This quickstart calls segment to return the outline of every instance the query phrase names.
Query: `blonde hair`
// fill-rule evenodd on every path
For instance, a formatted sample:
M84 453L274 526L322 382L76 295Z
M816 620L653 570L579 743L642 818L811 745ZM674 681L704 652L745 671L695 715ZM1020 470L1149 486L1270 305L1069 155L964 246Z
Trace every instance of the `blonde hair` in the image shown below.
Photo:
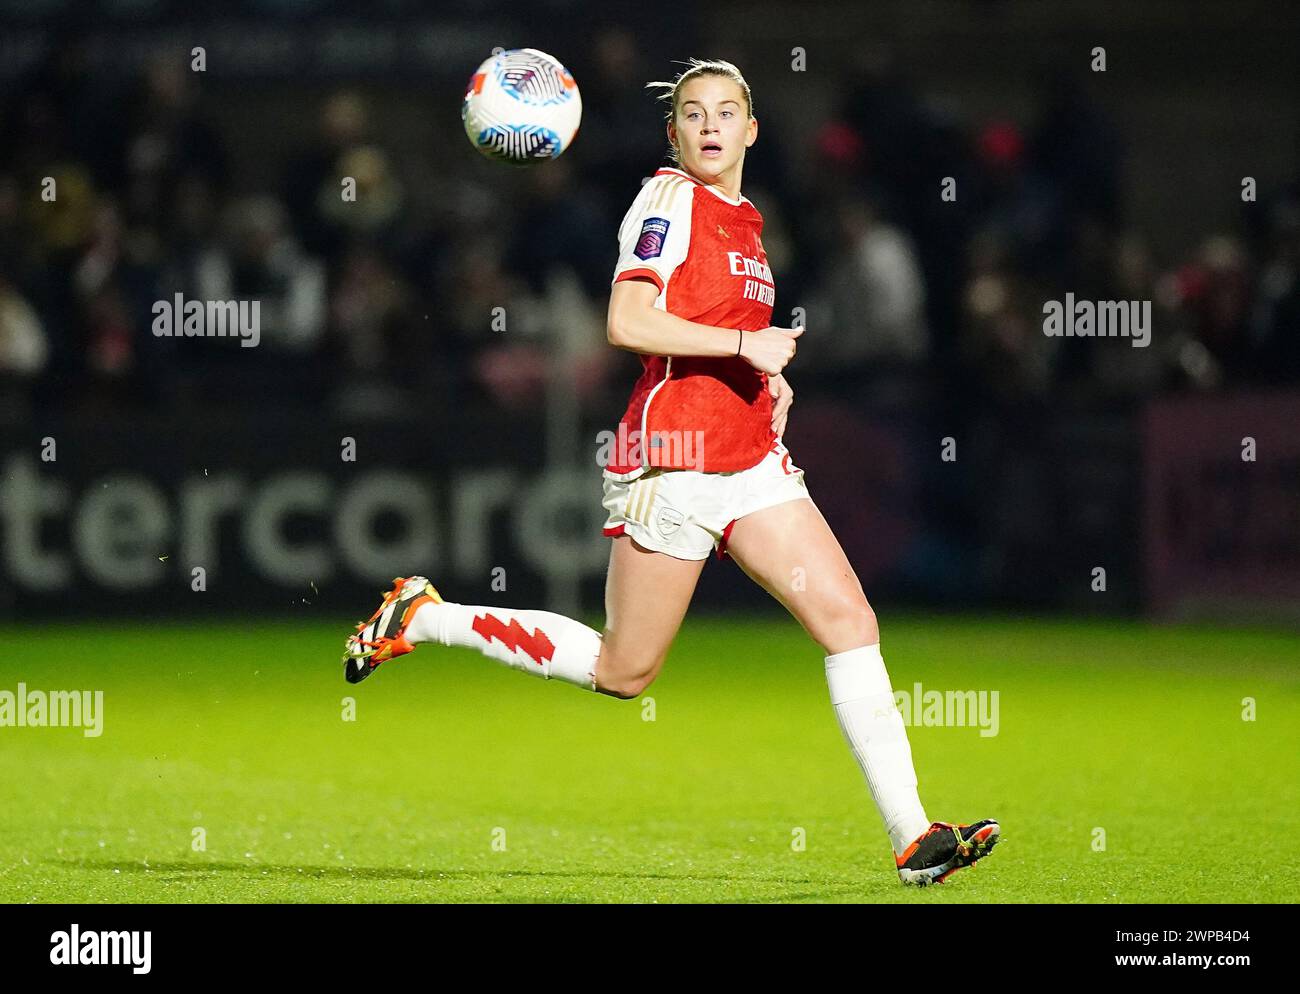
M680 106L680 94L683 86L693 79L703 76L714 76L734 81L740 88L744 97L748 119L753 119L753 103L751 90L743 75L735 65L725 60L703 60L692 58L687 62L687 68L672 81L658 81L647 83L646 89L658 89L657 99L667 101L669 106L665 116L666 123L673 121ZM670 157L675 162L680 162L677 146L670 144Z

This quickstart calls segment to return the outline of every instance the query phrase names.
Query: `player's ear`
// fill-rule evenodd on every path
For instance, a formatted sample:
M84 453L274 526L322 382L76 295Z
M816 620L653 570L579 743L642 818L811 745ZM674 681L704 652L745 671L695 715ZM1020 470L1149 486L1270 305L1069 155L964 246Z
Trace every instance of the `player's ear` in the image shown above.
M756 118L751 118L749 122L748 131L748 135L746 141L746 148L752 147L757 138L758 130L758 122Z

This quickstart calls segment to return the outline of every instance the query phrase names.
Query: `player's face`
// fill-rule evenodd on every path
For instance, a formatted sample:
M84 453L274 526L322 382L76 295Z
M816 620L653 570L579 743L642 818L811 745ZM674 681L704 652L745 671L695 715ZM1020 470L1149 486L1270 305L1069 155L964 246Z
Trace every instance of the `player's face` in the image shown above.
M756 139L758 122L750 117L743 90L735 81L722 77L706 75L689 80L682 89L677 112L668 129L670 140L677 145L681 163L691 174L715 183L727 176L741 163L745 151Z

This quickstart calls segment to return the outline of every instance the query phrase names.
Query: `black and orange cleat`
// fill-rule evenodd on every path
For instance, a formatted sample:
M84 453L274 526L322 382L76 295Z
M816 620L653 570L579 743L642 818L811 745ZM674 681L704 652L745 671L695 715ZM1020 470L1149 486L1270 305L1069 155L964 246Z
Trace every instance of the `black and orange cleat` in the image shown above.
M895 856L900 880L905 884L920 886L943 882L957 870L971 865L988 854L1000 838L1000 826L995 820L984 820L968 825L956 825L940 822L933 822L926 831L909 845L902 855Z
M418 608L427 603L442 603L442 598L426 577L414 576L409 578L394 578L394 588L386 593L380 606L368 621L357 624L357 632L347 638L343 661L347 682L358 683L367 678L382 662L410 652L416 647L405 638L406 629Z

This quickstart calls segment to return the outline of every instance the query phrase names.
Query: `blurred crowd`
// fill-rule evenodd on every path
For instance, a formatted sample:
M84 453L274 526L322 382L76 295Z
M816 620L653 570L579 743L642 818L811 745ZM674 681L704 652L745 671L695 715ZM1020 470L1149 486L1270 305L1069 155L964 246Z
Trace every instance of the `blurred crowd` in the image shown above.
M303 105L315 120L311 141L256 151L274 162L281 181L253 190L237 168L248 135L221 125L187 64L161 60L127 86L109 85L87 72L76 46L62 48L0 97L0 416L18 420L47 405L90 416L132 409L269 402L383 417L413 405L534 411L545 393L548 363L561 362L584 406L617 414L640 367L605 344L603 321L618 223L644 178L666 159L661 110L642 87L663 69L644 64L632 34L615 28L593 38L583 75L584 126L572 152L543 167L517 171L476 159L449 118L450 133L416 157L375 124L374 94L346 86ZM1131 224L1124 196L1128 143L1076 80L1054 77L1036 83L1036 109L1029 120L975 120L946 116L882 60L845 73L835 101L816 117L812 145L783 141L778 122L763 118L764 79L751 75L763 129L746 166L744 191L766 216L764 243L777 278L776 324L803 307L809 331L800 342L795 389L880 408L924 404L995 413L1062 401L1128 404L1162 391L1300 382L1300 182L1243 205L1230 230L1207 230L1175 257L1158 256L1149 237ZM1150 348L1136 349L1126 340L1050 339L1042 330L1042 303L1068 293L1092 300L1152 300L1155 333ZM152 334L153 305L178 293L197 300L259 299L262 344L242 351L236 341L195 343ZM356 180L355 200L342 196L341 177ZM952 177L951 198L945 198L938 177Z

